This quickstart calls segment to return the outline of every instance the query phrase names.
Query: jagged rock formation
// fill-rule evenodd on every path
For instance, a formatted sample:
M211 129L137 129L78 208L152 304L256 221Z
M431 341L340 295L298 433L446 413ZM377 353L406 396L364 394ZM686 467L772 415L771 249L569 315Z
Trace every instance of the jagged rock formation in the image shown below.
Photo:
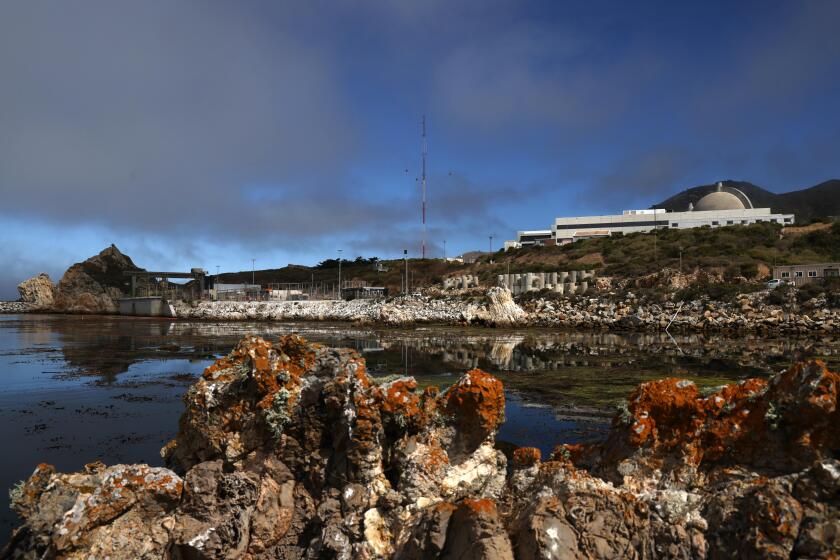
M81 263L74 264L65 273L58 284L54 309L58 311L77 313L115 313L118 309L117 299L124 296L129 279L123 275L123 271L139 269L129 257L120 252L114 244Z
M171 470L140 465L89 465L83 473L64 475L43 464L12 493L12 504L25 521L2 556L10 558L372 558L441 559L810 557L829 558L840 554L840 436L837 397L840 377L818 362L800 364L770 380L749 380L703 395L689 382L670 379L643 384L631 395L604 445L561 445L546 462L535 448L516 449L509 475L505 456L494 448L494 436L504 417L504 393L500 381L479 370L469 371L446 391L419 387L413 378L399 378L377 385L366 375L364 361L355 351L330 349L289 335L274 343L249 336L228 356L215 362L187 393L178 436L161 450Z
M41 273L20 283L17 288L19 293L21 302L31 304L36 308L48 308L52 306L54 302L56 288L47 273Z

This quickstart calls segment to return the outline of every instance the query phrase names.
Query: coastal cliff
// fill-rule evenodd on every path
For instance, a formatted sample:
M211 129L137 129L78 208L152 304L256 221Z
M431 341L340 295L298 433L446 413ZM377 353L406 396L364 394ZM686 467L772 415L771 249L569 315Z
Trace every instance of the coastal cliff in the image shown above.
M802 362L769 379L751 379L703 392L687 380L667 379L640 384L615 416L608 438L596 445L558 445L549 458L532 448L519 448L507 456L495 447L495 434L504 420L505 398L501 381L479 370L468 371L442 393L433 387L421 388L413 378L371 379L360 355L351 350L328 348L293 335L272 342L247 336L229 355L216 361L187 392L178 434L161 452L169 468L91 463L81 473L63 474L44 464L12 491L12 503L23 520L3 554L3 558L458 558L462 559L601 558L832 557L840 553L840 444L838 397L840 377L818 361Z

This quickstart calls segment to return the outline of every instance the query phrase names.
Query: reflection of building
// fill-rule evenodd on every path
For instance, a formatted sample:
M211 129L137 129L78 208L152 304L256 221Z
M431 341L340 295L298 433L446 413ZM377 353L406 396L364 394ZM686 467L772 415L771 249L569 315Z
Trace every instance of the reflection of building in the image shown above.
M526 231L519 232L517 240L505 242L505 249L540 244L566 244L585 238L610 236L618 233L625 234L651 231L655 229L683 229L707 226L711 228L767 222L789 225L794 221L794 214L773 214L770 208L755 208L747 195L738 189L718 183L715 190L702 197L695 206L690 205L685 212L672 212L661 209L625 210L621 215L610 215L575 217L561 217L556 219L552 229L540 232ZM533 234L550 232L550 239Z
M827 278L835 278L840 277L840 263L823 263L819 264L776 266L773 268L773 278L792 281L797 286L816 281L823 281Z

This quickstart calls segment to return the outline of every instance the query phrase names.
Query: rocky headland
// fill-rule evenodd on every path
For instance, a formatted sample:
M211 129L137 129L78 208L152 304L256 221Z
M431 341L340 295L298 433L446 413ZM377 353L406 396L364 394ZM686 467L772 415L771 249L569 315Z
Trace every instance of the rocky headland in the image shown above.
M599 445L559 445L549 458L532 448L519 448L506 455L495 446L495 434L504 420L505 398L501 381L479 370L469 371L444 391L420 387L413 378L372 379L357 352L312 344L292 334L273 342L247 336L229 355L216 361L187 392L178 434L162 451L167 466L89 464L82 472L64 474L43 463L10 494L22 522L4 551L3 558L456 558L460 559L605 558L834 558L840 553L840 441L839 376L819 361L802 362L768 379L750 379L702 393L689 380L667 379L640 384L616 414L608 437Z
M0 313L50 312L92 314L112 314L118 312L118 299L124 296L129 279L122 274L128 270L140 270L130 258L122 253L114 244L99 253L84 261L73 265L65 272L56 286L47 273L41 273L18 284L19 300L15 302L0 302Z

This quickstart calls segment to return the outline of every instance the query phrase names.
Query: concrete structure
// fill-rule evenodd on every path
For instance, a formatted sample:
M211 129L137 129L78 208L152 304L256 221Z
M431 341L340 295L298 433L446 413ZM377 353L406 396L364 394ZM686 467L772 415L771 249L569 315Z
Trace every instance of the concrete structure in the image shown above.
M517 239L518 247L541 245L553 245L554 241L551 228L546 230L537 230L521 231L517 232ZM504 246L507 250L509 242L506 241Z
M479 280L477 276L473 275L464 275L458 276L443 279L443 289L461 289L479 287Z
M387 297L388 292L386 287L374 286L368 286L356 286L342 287L341 292L341 299L349 301L356 299L381 299Z
M206 271L200 268L192 268L189 273L136 270L124 271L122 275L131 277L131 298L138 297L138 281L141 285L139 287L145 292L144 296L165 296L171 299L181 299L185 296L183 287L178 284L170 284L168 280L174 278L195 280L195 289L189 289L191 299L203 299L206 283Z
M280 289L270 288L266 291L267 295L267 299L273 301L303 301L309 299L309 294L300 289L294 289L290 288L286 289Z
M217 300L228 300L259 299L261 294L261 286L257 284L230 284L216 283L210 291L212 299Z
M773 278L790 281L799 286L816 281L822 282L827 278L835 278L840 277L840 263L819 263L819 264L775 266L773 270Z
M619 215L610 215L557 218L551 229L551 241L540 239L540 244L554 244L561 245L592 237L604 237L620 233L625 234L652 231L656 229L684 229L708 226L713 228L767 222L789 225L794 224L794 214L773 214L770 208L754 208L749 198L741 190L718 183L714 191L710 192L698 201L696 206L691 206L684 212L671 212L661 209L625 210ZM519 232L517 240L505 242L505 249L537 244L533 232Z
M595 276L595 270L584 270L580 271L567 271L547 273L541 272L497 275L497 284L508 289L515 295L546 289L565 295L581 294L586 292Z
M175 312L172 306L160 296L151 296L147 297L133 297L121 298L118 301L120 315L143 316L152 316L175 317Z
M459 257L464 264L471 264L475 263L477 259L485 255L489 255L489 252L477 251L464 252L460 257Z

